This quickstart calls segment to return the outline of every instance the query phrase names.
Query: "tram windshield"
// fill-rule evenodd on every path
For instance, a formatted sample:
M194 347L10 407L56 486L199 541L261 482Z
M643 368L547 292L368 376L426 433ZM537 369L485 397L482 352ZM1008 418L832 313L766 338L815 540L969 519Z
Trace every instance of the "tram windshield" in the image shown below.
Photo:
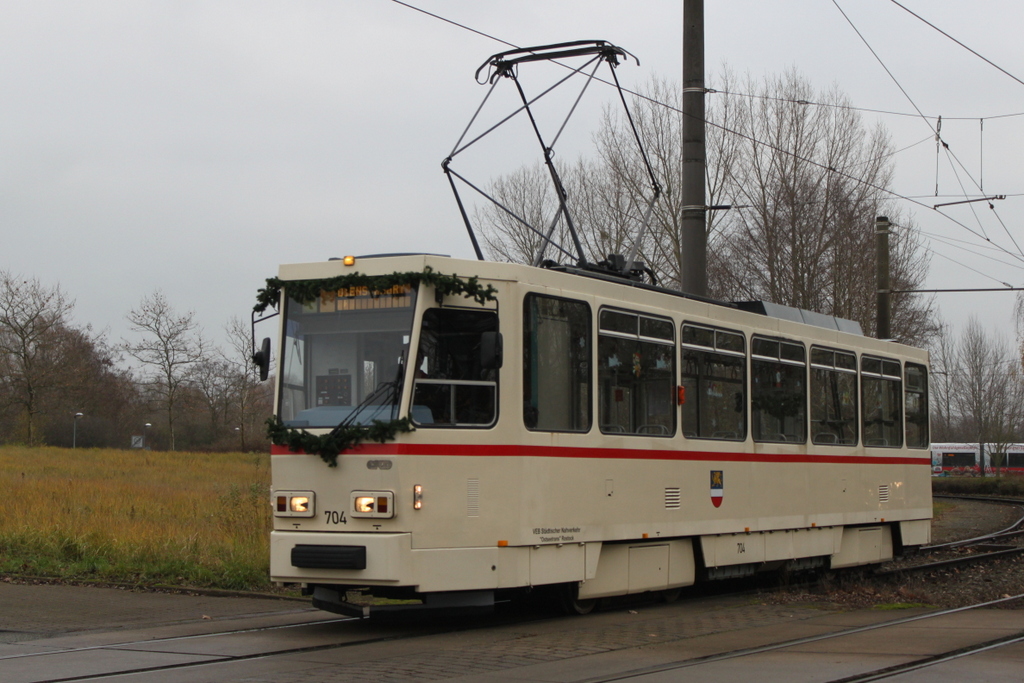
M334 427L344 422L367 425L374 420L398 419L403 369L407 360L415 307L415 290L398 285L384 292L370 293L364 286L322 293L314 302L303 304L289 298L285 308L285 330L280 359L281 369L279 415L285 425L293 427Z

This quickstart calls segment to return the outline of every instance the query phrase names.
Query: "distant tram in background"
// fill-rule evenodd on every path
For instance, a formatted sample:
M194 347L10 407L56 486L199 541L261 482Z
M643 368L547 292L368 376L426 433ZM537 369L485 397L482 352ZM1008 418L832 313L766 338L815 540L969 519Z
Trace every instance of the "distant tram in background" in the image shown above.
M932 470L934 475L963 476L991 476L997 474L1024 475L1024 444L985 444L983 449L976 443L932 443Z
M424 607L482 607L535 590L546 590L570 612L586 613L603 597L652 592L671 597L693 583L777 569L839 568L881 562L930 540L931 494L928 419L928 357L926 351L863 336L854 322L765 303L719 303L655 286L608 269L466 261L431 255L390 255L281 266L272 302L279 311L272 486L271 576L276 583L301 585L317 607L342 613L366 614L349 599L353 591L386 598L422 599Z

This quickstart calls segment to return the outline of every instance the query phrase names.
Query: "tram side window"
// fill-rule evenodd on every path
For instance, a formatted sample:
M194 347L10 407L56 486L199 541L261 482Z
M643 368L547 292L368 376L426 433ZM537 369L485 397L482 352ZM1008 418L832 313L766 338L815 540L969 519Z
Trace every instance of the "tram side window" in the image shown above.
M684 389L682 412L682 427L684 435L691 438L725 439L743 441L746 437L746 398L745 393L746 375L745 340L743 334L696 325L683 324L681 340L682 352L681 385Z
M485 427L492 425L496 418L497 370L484 368L481 356L482 333L498 331L498 320L495 312L457 309L428 309L423 316L416 366L412 413L413 420L419 427L450 427L454 426Z
M973 452L943 452L941 455L941 463L944 468L976 468L978 461L977 453Z
M751 407L753 440L763 442L805 443L807 411L806 406L806 360L804 347L799 344L781 340L753 337L752 342L751 367Z
M812 443L819 444L853 445L857 443L858 430L857 421L857 363L855 354L836 350L812 347L811 352L810 392L811 402L811 425Z
M674 324L669 320L609 309L600 311L600 325L598 342L599 400L599 423L602 433L660 436L668 437L675 433L676 412L674 406L675 349Z
M899 361L868 357L861 357L861 377L863 436L865 446L899 447L903 444L902 411L902 382Z
M592 423L592 374L590 366L592 354L592 319L590 306L583 302L544 296L528 294L524 303L523 373L523 417L525 426L531 430L578 432L588 432Z
M905 403L906 443L909 448L928 448L930 444L928 425L929 420L927 367L907 362L905 366L905 388L904 397Z

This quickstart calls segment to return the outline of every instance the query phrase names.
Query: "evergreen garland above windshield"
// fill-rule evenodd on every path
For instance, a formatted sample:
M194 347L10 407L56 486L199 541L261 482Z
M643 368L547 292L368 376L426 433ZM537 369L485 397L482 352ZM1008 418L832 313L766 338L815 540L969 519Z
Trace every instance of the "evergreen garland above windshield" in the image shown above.
M380 296L396 287L408 286L415 288L421 283L432 286L443 295L462 295L473 299L481 304L495 300L496 289L489 284L485 287L479 283L477 276L462 278L456 274L448 275L434 272L430 266L426 266L422 272L395 272L388 275L368 275L357 272L330 278L284 281L277 277L266 279L266 286L258 291L254 312L261 313L271 306L277 308L283 286L287 289L289 297L303 304L315 301L321 293L351 288L366 288L371 295Z

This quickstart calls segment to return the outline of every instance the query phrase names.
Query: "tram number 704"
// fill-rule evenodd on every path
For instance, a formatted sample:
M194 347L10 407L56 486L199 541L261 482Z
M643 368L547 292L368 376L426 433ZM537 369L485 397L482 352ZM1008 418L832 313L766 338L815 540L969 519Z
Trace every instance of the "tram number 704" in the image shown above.
M327 524L347 524L347 520L344 511L328 510L324 512Z

